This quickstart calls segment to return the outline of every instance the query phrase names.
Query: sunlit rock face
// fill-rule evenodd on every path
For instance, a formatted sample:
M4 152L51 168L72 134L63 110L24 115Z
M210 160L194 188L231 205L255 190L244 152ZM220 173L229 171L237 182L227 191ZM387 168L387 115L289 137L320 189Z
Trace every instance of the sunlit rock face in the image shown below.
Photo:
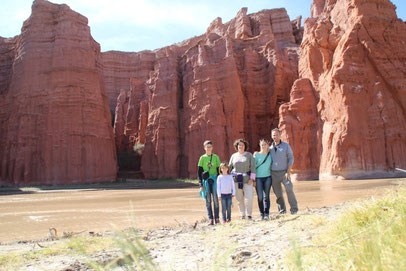
M283 105L280 109L280 124L284 131L284 136L291 144L300 161L296 162L294 169L297 179L315 178L328 179L379 177L388 177L401 174L395 168L406 168L406 52L405 48L406 38L406 24L397 18L394 5L388 0L348 0L326 1L315 0L312 5L312 18L307 19L304 24L305 31L301 47L301 54L299 64L299 80L292 89L289 103Z
M174 45L152 51L146 51L135 54L128 53L124 58L122 53L112 52L103 53L103 58L110 61L104 63L105 77L109 82L107 92L113 95L111 100L117 99L115 114L115 133L118 150L129 150L138 145L144 145L141 168L146 178L183 177L195 177L198 158L203 152L202 142L207 139L213 140L216 153L226 162L233 151L232 142L238 138L246 138L249 142L252 150L256 149L260 138L270 136L270 130L278 124L279 118L278 112L280 104L288 101L291 86L298 77L298 43L304 30L300 25L300 18L291 23L285 9L266 10L253 14L247 14L247 9L243 8L229 23L223 23L220 18L215 19L204 34ZM112 74L112 69L119 76L117 81ZM118 83L124 77L128 79Z
M230 22L223 23L220 17L211 22L204 34L173 45L152 51L132 52L113 51L101 53L99 44L92 39L86 18L70 9L67 5L58 5L42 0L35 0L31 16L24 24L21 35L9 39L0 38L0 185L65 184L115 180L117 172L116 153L142 151L141 170L146 178L195 177L197 161L203 150L202 141L209 139L213 141L216 152L225 162L234 151L231 143L238 138L245 138L250 144L249 152L258 149L259 138L270 137L270 130L279 125L283 134L294 150L296 161L293 169L295 179L333 179L396 176L395 168L406 168L406 50L406 24L396 17L395 7L387 0L315 0L311 7L312 17L306 20L303 29L300 17L291 21L284 9L265 10L249 15L244 7Z
M103 68L99 44L91 37L87 19L64 5L57 5L41 0L35 0L32 6L32 14L24 23L21 34L13 39L0 39L0 156L1 160L0 171L0 185L67 184L106 181L115 180L117 170L116 151L107 98L104 87Z

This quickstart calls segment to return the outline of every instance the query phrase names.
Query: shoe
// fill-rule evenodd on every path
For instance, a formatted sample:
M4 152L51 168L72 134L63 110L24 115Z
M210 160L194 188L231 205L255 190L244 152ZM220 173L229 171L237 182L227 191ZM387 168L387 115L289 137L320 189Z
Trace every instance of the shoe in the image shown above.
M297 214L297 211L292 211L291 214L293 215Z
M209 219L209 224L207 225L214 225L214 223L213 219Z
M215 223L218 224L220 223L220 220L219 219L215 219Z
M248 220L252 220L252 216L248 216Z
M226 220L223 220L223 224L227 223L226 222Z
M267 214L265 214L263 219L265 220L269 220L269 215Z
M244 220L245 218L245 216L241 216L240 218Z
M264 214L261 214L260 216L260 220L264 220Z
M231 222L231 219L227 219L227 222Z

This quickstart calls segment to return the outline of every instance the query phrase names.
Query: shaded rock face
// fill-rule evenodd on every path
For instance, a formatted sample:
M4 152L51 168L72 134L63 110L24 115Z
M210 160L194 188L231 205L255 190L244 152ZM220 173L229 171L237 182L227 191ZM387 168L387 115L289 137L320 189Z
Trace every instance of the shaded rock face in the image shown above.
M315 0L312 5L312 17L306 20L304 26L305 30L301 50L299 69L300 82L296 83L291 92L291 101L280 109L280 117L285 137L289 139L296 154L300 152L309 154L306 160L297 162L294 167L298 180L304 176L323 179L344 178L381 177L397 175L395 168L406 168L406 65L406 53L405 49L406 33L406 26L403 21L397 18L394 5L386 0L351 0L321 1ZM297 92L303 93L302 98L298 98ZM310 156L311 152L319 155Z
M309 79L305 78L296 80L292 88L290 95L290 101L280 106L280 116L279 127L282 132L282 138L288 142L293 147L295 160L294 165L294 170L296 179L307 180L318 178L318 172L320 152L319 135L318 131L321 121L317 111L318 97ZM299 172L299 179L297 176Z
M0 185L63 184L106 181L115 180L117 170L116 151L107 98L104 87L103 68L99 45L92 39L86 18L70 9L65 5L57 5L41 0L35 0L32 7L32 14L23 26L21 35L13 39L0 39L0 120L0 155L1 159L0 172Z
M248 15L246 9L242 9L230 22L223 24L220 17L213 21L205 34L180 43L151 52L147 51L138 53L140 58L133 61L134 65L140 65L139 70L128 74L125 67L116 64L127 60L112 61L121 75L128 76L129 88L122 84L123 90L118 97L115 113L115 132L118 150L129 150L139 143L144 145L141 167L146 178L169 177L195 177L198 158L204 152L202 144L206 139L211 139L220 158L226 161L234 151L232 145L234 140L241 137L247 139L254 150L260 138L270 136L270 130L278 124L279 118L278 112L280 104L288 101L291 86L298 76L298 45L294 42L298 39L293 33L292 25L296 25L300 34L300 22L291 23L285 9L267 10ZM105 62L105 71L114 69ZM143 65L139 59L149 59ZM118 93L116 87L108 93ZM117 53L109 52L111 56Z
M155 54L149 51L145 51L138 53L114 51L110 51L102 53L102 57L104 68L104 80L106 89L106 93L108 97L109 106L111 113L115 112L117 101L120 91L129 91L131 88L131 78L139 78L145 81L149 78L149 74L153 69L155 58Z

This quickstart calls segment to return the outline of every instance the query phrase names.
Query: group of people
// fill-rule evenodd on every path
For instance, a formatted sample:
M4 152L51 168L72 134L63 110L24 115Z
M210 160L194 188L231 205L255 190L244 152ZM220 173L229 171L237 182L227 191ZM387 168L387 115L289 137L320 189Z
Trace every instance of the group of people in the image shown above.
M272 143L266 139L259 140L260 151L252 154L248 151L248 143L243 139L237 139L234 143L234 147L236 151L230 158L229 163L221 163L219 156L213 153L213 143L208 140L203 143L205 153L200 158L198 164L198 174L200 190L200 194L206 201L206 206L209 219L209 225L220 224L219 213L219 201L221 199L223 224L231 221L231 212L232 198L235 196L237 200L241 218L244 219L252 219L252 213L254 190L254 186L256 189L259 210L261 215L261 219L265 220L269 219L270 202L270 188L272 187L277 199L276 201L279 213L286 213L286 208L281 183L285 188L290 206L290 212L295 215L298 210L297 200L293 191L293 186L290 176L290 172L294 161L293 152L289 144L281 140L281 134L279 129L276 128L272 130Z

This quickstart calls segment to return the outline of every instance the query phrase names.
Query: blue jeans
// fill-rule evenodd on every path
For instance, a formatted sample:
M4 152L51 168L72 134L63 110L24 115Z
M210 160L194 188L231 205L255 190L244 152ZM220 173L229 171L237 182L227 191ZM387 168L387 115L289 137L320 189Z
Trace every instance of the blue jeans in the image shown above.
M221 194L222 213L222 216L224 221L232 219L231 218L231 212L232 198L232 194Z
M209 189L206 192L206 206L208 214L209 219L214 219L212 218L219 219L219 204L217 194L217 187L215 187L214 183L212 184L208 184ZM213 198L214 216L213 218L212 204L212 200Z
M256 190L257 192L258 204L261 215L269 215L270 205L270 190L272 183L272 179L270 175L269 177L257 178L256 179ZM265 209L264 206L264 196L265 198Z

